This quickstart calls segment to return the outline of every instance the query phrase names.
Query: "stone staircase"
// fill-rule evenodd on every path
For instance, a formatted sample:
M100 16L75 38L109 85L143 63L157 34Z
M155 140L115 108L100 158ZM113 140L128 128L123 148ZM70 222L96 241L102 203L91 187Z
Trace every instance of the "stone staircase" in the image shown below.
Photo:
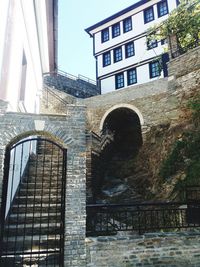
M43 266L54 267L63 266L62 251L63 253L63 213L61 212L64 207L63 205L64 200L62 195L63 185L63 181L62 177L63 173L63 155L61 150L57 147L47 143L44 144L39 142L37 148L37 153L32 155L31 156L24 176L14 200L4 227L3 248L3 254L1 258L1 266Z

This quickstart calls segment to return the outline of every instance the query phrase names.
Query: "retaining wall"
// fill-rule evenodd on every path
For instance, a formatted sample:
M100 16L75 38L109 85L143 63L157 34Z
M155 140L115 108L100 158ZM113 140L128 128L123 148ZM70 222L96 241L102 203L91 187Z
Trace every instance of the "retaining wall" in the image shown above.
M129 236L120 235L112 237L87 238L86 242L87 250L87 267L159 267L200 267L200 232L190 232L182 233L170 233L166 234L162 233L154 234L146 234L141 236L127 235Z

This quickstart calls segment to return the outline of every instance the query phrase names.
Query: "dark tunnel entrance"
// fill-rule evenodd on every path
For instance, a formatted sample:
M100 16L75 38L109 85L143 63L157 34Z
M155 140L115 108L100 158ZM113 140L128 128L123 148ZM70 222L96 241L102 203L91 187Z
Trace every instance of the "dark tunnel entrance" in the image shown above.
M119 153L126 158L130 156L134 156L138 153L138 149L141 147L142 143L141 127L139 118L137 114L133 111L131 109L125 108L118 108L110 113L106 118L104 122L102 134L111 133L113 134L114 140L113 144L112 145L112 149L114 149L114 153Z
M123 195L124 192L127 192L128 188L127 184L126 179L129 174L133 172L133 162L137 155L142 144L142 137L140 120L137 114L132 109L121 107L110 112L105 119L103 124L102 133L102 140L107 138L112 141L106 143L102 150L101 154L99 158L93 158L93 168L95 169L95 173L93 176L93 188L94 198L95 202L106 202L115 202L117 196ZM118 200L121 202L124 200L120 199Z

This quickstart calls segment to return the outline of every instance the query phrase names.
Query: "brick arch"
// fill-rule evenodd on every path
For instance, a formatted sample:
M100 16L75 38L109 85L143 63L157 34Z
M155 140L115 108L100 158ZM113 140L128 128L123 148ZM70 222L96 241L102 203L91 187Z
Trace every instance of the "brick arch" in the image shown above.
M33 136L40 136L48 139L55 142L56 143L60 146L64 148L67 148L67 145L57 136L49 132L43 131L37 131L31 130L33 131L27 131L20 133L16 136L15 136L10 140L9 141L6 146L11 146L21 140L28 137Z
M144 119L142 114L137 107L134 106L130 104L122 103L123 104L118 104L113 106L106 111L103 116L100 123L100 128L99 126L100 131L102 131L105 120L110 113L115 110L119 108L125 108L129 109L133 111L137 114L140 121L140 124L141 126L144 125Z

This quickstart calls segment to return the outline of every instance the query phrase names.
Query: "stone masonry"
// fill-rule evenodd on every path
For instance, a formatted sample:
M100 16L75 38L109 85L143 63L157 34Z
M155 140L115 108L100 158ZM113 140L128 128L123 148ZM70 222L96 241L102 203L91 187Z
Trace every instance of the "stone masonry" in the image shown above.
M67 115L41 115L17 113L5 113L6 106L4 102L0 108L2 111L0 118L0 200L1 202L2 186L2 181L4 169L4 159L6 146L9 144L14 143L25 137L39 134L48 138L52 139L67 149L67 162L66 195L65 226L65 243L64 256L65 266L73 267L85 266L85 259L86 255L85 248L85 228L86 222L85 209L86 205L85 200L86 191L85 186L86 182L85 175L85 153L86 149L85 136L85 107L70 105L67 108Z
M142 127L143 141L145 141L145 134L149 131L152 126L167 123L174 125L178 124L181 117L181 110L191 97L194 91L200 91L200 48L198 47L177 58L169 60L169 77L164 79L159 79L142 85L138 85L103 95L84 99L76 99L76 103L86 106L87 123L86 126L87 130L100 134L104 120L110 112L120 107L125 107L130 108L137 113ZM141 236L127 235L119 235L111 237L86 238L87 258L86 267L130 267L141 266L178 267L200 267L200 257L199 248L200 236L199 232L186 232L178 233L177 232L165 234L146 234Z
M200 267L200 253L199 248L200 236L200 232L181 232L179 233L161 233L147 234L139 236L135 236L131 234L125 236L121 235L110 237L87 238L86 242L87 250L87 267L159 267Z
M199 232L187 233L159 234L148 234L141 236L123 235L111 237L85 238L86 228L86 143L85 129L100 133L103 122L107 115L113 110L120 107L130 108L136 112L140 120L144 141L146 132L153 126L167 122L174 124L178 123L181 115L181 108L189 99L192 91L200 89L200 48L196 48L169 63L169 77L151 82L143 85L139 85L100 96L96 96L88 99L76 99L70 98L66 105L67 95L65 103L57 104L57 108L51 110L54 115L40 114L6 113L6 102L0 101L0 199L1 200L5 151L7 145L14 143L27 136L40 134L54 140L67 149L67 164L65 226L65 245L64 249L65 259L64 267L131 267L135 266L184 267L200 267L200 257L199 248L200 236ZM56 111L59 115L55 115Z

